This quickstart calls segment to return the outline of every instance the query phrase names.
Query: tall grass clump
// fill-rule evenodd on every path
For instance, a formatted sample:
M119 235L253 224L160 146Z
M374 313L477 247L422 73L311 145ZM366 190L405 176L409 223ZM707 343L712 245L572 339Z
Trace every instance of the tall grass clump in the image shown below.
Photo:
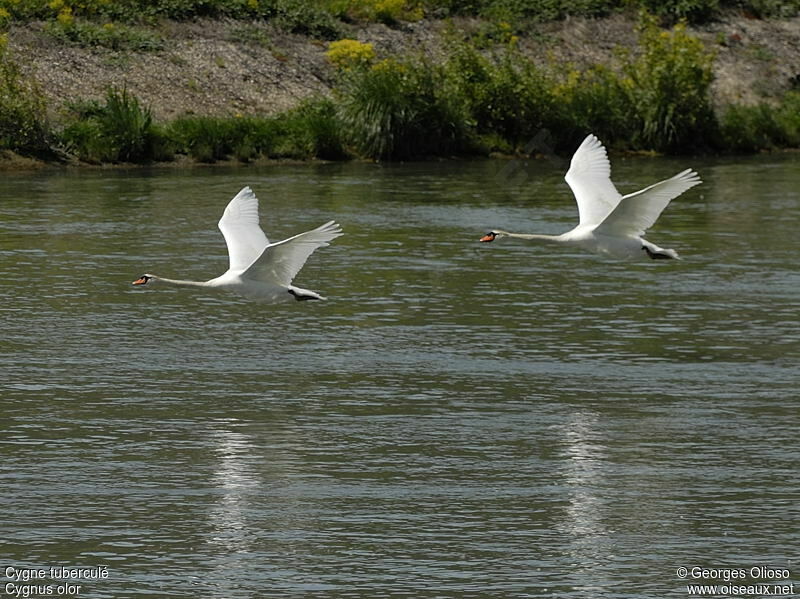
M25 154L39 154L48 152L49 132L46 110L46 102L40 89L31 81L23 77L16 62L10 56L7 49L7 38L0 34L0 149L9 149Z
M125 89L110 87L107 91L104 103L95 102L84 102L72 105L68 119L68 123L60 133L60 141L66 150L75 154L82 160L92 162L128 162L141 163L161 159L168 155L165 138L159 127L154 123L152 110L146 106L142 106L136 97Z
M382 159L406 159L428 155L443 155L463 151L468 144L468 124L463 104L449 93L444 70L423 58L403 60L385 59L365 68L353 69L343 74L336 96L337 112L342 125L360 154L371 158Z

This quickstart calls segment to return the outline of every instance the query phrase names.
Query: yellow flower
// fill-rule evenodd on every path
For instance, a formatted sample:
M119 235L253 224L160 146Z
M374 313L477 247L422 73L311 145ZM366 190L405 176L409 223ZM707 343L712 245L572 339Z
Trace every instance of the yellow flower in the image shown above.
M331 63L336 67L340 69L345 70L369 64L376 57L372 43L362 43L356 40L348 39L343 39L329 43L326 56Z
M403 64L392 58L388 58L380 61L371 67L371 71L390 74L394 73L402 76L406 75L408 68Z
M71 7L65 6L58 12L57 19L59 23L65 26L71 25L74 21Z

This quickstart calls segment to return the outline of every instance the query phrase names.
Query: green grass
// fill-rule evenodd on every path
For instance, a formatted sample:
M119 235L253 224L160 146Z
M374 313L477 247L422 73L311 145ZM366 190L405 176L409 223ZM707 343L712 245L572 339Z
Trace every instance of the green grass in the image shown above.
M314 98L305 101L296 108L276 117L219 117L185 116L174 120L165 127L165 135L175 146L178 153L185 154L200 162L212 163L221 160L233 159L248 162L259 158L330 159L345 159L350 155L345 146L340 123L336 120L334 107L330 99Z
M124 24L107 23L103 25L99 25L91 21L73 20L67 23L56 21L46 24L45 30L48 34L65 43L86 47L103 47L117 51L159 51L165 48L164 40L157 34L146 28L129 26Z

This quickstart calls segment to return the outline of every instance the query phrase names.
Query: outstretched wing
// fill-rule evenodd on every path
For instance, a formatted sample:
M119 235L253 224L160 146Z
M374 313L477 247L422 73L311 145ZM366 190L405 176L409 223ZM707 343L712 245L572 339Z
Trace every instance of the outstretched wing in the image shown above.
M670 201L692 187L701 183L699 175L691 169L687 169L673 177L650 186L637 192L624 196L616 207L595 230L598 233L610 233L616 235L642 236L648 228L652 226Z
M601 223L606 217L617 205L622 197L616 189L610 178L610 165L605 148L596 136L591 134L586 137L573 156L569 170L564 178L572 190L578 206L580 225L595 225Z
M329 245L329 242L343 234L339 224L331 221L315 229L297 235L277 243L267 246L255 262L243 273L243 277L284 286L289 285L311 255L317 248Z
M268 239L259 225L259 219L258 200L250 187L244 187L228 204L218 224L227 244L229 256L229 269L234 270L244 270L254 262L268 245Z

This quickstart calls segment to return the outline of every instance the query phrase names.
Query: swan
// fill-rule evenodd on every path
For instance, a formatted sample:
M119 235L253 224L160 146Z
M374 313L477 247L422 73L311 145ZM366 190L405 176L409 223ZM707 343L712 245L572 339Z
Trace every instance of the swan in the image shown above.
M229 269L222 275L207 281L194 281L166 278L147 273L131 283L136 286L146 286L156 283L164 283L172 285L230 290L250 299L273 303L285 300L322 300L326 298L313 291L294 286L290 283L316 248L328 246L329 242L343 234L339 225L331 221L317 228L294 236L276 243L270 243L259 225L258 199L250 187L244 187L228 204L218 224L226 242L229 255Z
M573 156L565 179L576 198L579 215L579 224L571 230L559 235L544 235L511 233L500 230L491 230L478 241L489 242L502 237L508 237L558 243L620 258L648 257L652 259L679 259L676 250L662 248L642 238L647 229L652 226L671 200L702 181L693 169L687 169L670 178L654 184L639 191L623 196L617 191L610 178L610 166L605 147L595 135L589 133Z

